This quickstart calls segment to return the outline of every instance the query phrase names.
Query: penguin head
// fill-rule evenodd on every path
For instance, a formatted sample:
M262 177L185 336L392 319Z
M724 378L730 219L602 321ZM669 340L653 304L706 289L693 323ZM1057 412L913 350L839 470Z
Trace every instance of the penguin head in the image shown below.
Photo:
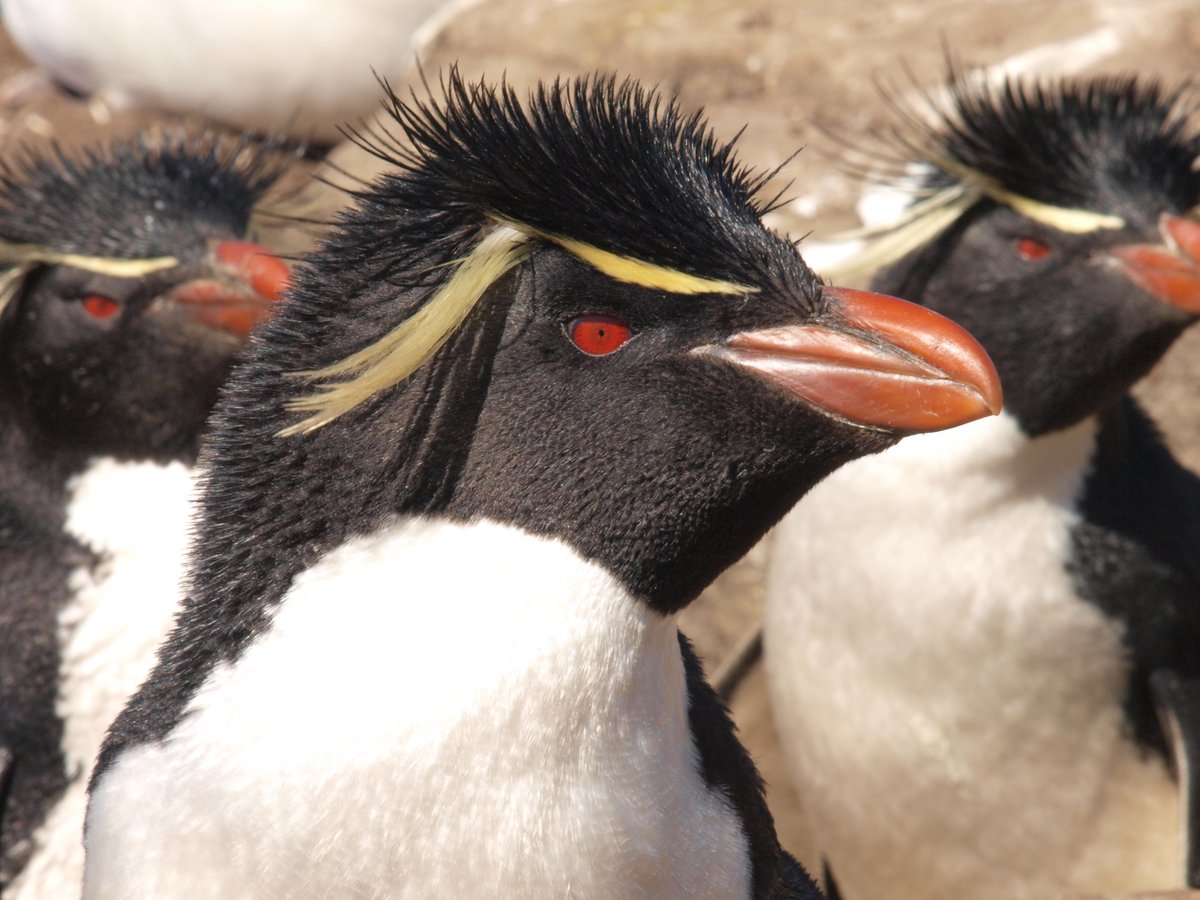
M439 514L466 521L485 518L565 541L622 578L632 591L665 612L678 609L747 549L817 480L848 459L885 448L903 434L957 424L998 408L998 386L986 356L958 326L912 303L822 285L791 244L763 226L756 196L763 180L744 170L700 120L634 85L598 78L539 88L525 108L509 88L466 83L453 73L441 103L392 104L392 114L413 149L400 153L400 139L362 137L382 153L388 149L401 169L375 186L298 274L291 302L264 329L248 364L235 375L214 432L206 509L211 539L200 561L228 559L229 541L248 547L301 543L314 551L403 514Z
M124 458L194 458L202 425L251 327L269 313L288 276L288 267L255 244L244 241L252 205L281 171L269 148L211 138L180 137L153 144L146 139L69 159L60 152L22 163L0 176L0 260L9 267L1 276L4 300L0 307L0 377L26 425L58 447Z
M932 228L934 233L873 282L877 289L900 292L953 318L977 336L995 359L1004 385L1007 410L1033 435L1064 428L1110 405L1149 370L1200 311L1200 223L1193 217L1200 200L1200 133L1189 120L1196 106L1190 92L1130 78L990 83L952 70L946 104L929 121L910 117L904 152L922 162L921 197L902 229Z

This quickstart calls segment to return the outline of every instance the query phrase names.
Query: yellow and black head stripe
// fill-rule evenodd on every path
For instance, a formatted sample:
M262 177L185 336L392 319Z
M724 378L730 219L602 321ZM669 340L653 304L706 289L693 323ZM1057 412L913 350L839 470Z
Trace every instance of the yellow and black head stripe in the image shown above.
M1085 209L1059 206L1026 197L1003 187L994 179L940 154L928 153L928 161L967 188L975 188L978 192L999 204L1006 206L1029 219L1062 232L1074 234L1085 234L1107 229L1116 230L1126 226L1125 220L1118 216Z
M880 227L866 227L841 232L822 239L822 243L864 245L855 248L848 258L822 267L821 274L835 283L866 278L935 239L980 198L979 192L954 185L915 203L896 221Z
M162 257L143 259L127 259L91 256L56 251L40 245L13 243L0 241L0 301L0 314L19 292L24 280L33 269L40 265L59 265L119 278L139 278L160 271L176 267L180 261L174 257Z
M408 378L446 343L486 292L504 274L522 262L532 250L535 238L554 243L612 279L654 290L686 295L713 293L731 295L754 293L759 289L723 280L706 278L606 251L581 241L545 234L519 223L502 221L462 260L449 280L414 314L376 342L338 362L315 371L295 373L300 377L316 383L315 392L289 402L288 409L309 415L279 432L282 437L317 430L376 394Z
M179 265L178 258L170 256L136 259L93 256L57 251L41 245L4 242L0 240L0 264L23 266L40 264L61 265L86 271L121 278L138 278Z
M835 234L824 240L832 244L862 241L866 244L847 259L822 268L822 275L835 281L868 277L933 240L972 206L985 197L1031 220L1064 233L1083 234L1124 228L1127 222L1119 216L1083 209L1061 207L1028 198L1007 190L994 181L949 160L930 156L928 163L954 179L951 185L913 204L906 213L893 223L877 228L856 229Z
M4 311L20 290L25 278L34 267L33 263L26 263L0 271L0 317L3 317Z
M280 431L280 437L310 432L322 427L377 393L403 381L439 350L463 322L479 300L496 281L526 258L531 248L528 233L502 224L488 234L461 262L452 276L419 310L379 340L339 362L315 371L296 373L301 377L318 383L315 393L289 402L289 410L310 414L306 418Z
M984 194L995 201L1011 208L1025 217L1059 231L1074 234L1084 234L1104 230L1117 230L1126 226L1125 220L1119 216L1083 209L1059 207L1014 194L994 185L981 187Z
M615 280L649 289L684 295L712 293L730 295L738 295L757 292L758 288L724 280L707 278L610 252L580 241L548 234L538 234L544 239L556 244L602 273Z

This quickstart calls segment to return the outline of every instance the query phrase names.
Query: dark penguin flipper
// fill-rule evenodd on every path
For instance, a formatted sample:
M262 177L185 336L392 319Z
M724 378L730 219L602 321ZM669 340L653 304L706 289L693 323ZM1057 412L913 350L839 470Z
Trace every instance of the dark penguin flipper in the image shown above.
M1082 597L1096 605L1104 614L1120 623L1131 666L1124 706L1136 743L1169 758L1171 754L1152 680L1154 672L1174 673L1184 681L1200 677L1200 557L1200 478L1174 458L1154 423L1130 396L1102 418L1095 452L1079 503L1082 520L1073 531L1073 574Z
M825 900L825 896L800 863L788 851L781 851L781 869L778 889L772 894L772 900Z
M30 839L69 782L62 746L63 725L56 712L59 664L58 613L69 601L67 576L76 569L94 564L95 557L70 537L35 520L23 507L5 502L7 498L0 495L0 623L0 661L4 665L0 683L0 829L0 895L25 866L34 845Z
M11 782L12 766L14 755L10 747L0 740L0 831L2 831L5 818L5 813L8 803Z
M747 751L737 738L736 729L726 708L704 677L702 666L686 637L681 632L678 636L684 665L689 706L689 724L698 754L702 776L710 789L724 794L742 822L747 840L752 879L751 896L754 900L823 900L823 896L802 867L779 846L772 817L766 804L764 784Z
M1180 789L1185 839L1185 884L1191 888L1200 888L1200 678L1186 678L1173 671L1160 670L1151 675L1151 684L1158 711L1171 748Z

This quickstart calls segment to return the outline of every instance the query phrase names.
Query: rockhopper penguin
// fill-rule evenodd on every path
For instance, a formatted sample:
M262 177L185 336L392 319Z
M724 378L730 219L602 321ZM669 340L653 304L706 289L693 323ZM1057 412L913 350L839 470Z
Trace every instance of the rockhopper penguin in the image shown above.
M105 731L154 662L153 650L169 628L178 599L194 463L201 427L252 324L264 316L286 278L287 266L243 239L253 202L278 173L280 154L244 143L195 134L127 142L72 158L53 153L10 165L0 175L0 281L0 595L0 886L6 898L52 899L79 895L87 777Z
M850 464L822 484L780 526L769 574L764 650L774 713L813 832L846 900L886 896L895 900L1003 900L1178 887L1185 878L1197 883L1197 802L1192 770L1200 744L1200 481L1176 462L1128 392L1200 312L1200 224L1192 216L1200 197L1194 94L1130 78L1006 83L988 88L957 71L931 125L909 116L903 163L921 162L924 174L908 216L875 246L891 262L873 282L874 289L899 292L959 321L981 339L1001 374L1006 400L1003 415L935 436L917 436L870 460ZM1154 707L1156 693L1177 747L1174 759Z
M757 178L694 116L631 83L595 78L540 87L524 107L512 89L465 82L452 72L438 100L389 103L402 137L361 138L400 167L375 186L299 271L289 300L230 381L204 452L206 476L188 601L156 669L112 727L93 780L86 835L86 898L317 897L818 897L809 879L780 851L756 772L675 624L675 614L758 539L815 481L846 460L890 445L900 432L949 426L998 407L997 381L986 357L959 327L910 303L822 286L790 243L763 227Z

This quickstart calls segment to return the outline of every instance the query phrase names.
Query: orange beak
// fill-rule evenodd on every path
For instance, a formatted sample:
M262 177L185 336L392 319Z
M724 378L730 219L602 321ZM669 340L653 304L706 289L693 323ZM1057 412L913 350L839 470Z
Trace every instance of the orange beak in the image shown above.
M253 328L272 314L275 304L289 283L290 269L287 264L258 244L240 241L226 241L216 245L211 256L215 276L201 278L180 284L170 292L169 298L184 308L191 317L202 324L229 332L243 338L247 337Z
M827 287L823 292L845 326L811 325L782 327L734 335L717 354L748 368L808 404L856 424L903 433L937 431L1000 412L1003 397L997 372L986 352L964 329L942 316L916 304L879 294Z
M1160 230L1164 238L1164 245L1132 245L1116 248L1109 253L1126 277L1143 290L1160 300L1189 313L1200 314L1200 223L1164 213L1160 221Z

